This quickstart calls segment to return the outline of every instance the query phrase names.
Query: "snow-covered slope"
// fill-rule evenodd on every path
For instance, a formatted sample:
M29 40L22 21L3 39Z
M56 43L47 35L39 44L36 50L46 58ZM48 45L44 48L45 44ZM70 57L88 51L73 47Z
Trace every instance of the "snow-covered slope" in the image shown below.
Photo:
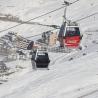
M9 65L14 65L18 64L25 67L24 68L24 69L17 72L9 77L9 81L8 82L1 85L0 88L0 98L33 98L31 97L38 98L66 98L64 97L71 98L92 98L97 98L98 96L98 65L98 53L97 48L98 50L98 45L94 44L95 46L95 51L92 47L85 49L86 51L75 52L67 54L53 53L49 53L51 61L50 65L50 69L49 71L45 70L40 70L34 71L32 70L30 61L18 61L18 63L14 62L13 63L9 63ZM73 57L73 61L69 61L68 57ZM87 43L89 47L91 45ZM83 55L84 52L87 55ZM78 56L78 58L75 57ZM89 54L88 52L89 50ZM81 56L80 54L81 52Z
M83 39L81 44L84 46L83 50L79 51L74 51L70 53L49 53L49 55L51 60L50 67L49 65L50 70L38 70L36 71L32 70L31 64L30 60L24 61L20 60L7 63L8 67L12 67L14 66L13 70L15 70L15 72L9 76L4 77L0 77L1 80L5 79L9 80L1 85L0 86L0 98L98 98L98 32L93 32L97 30L98 26L98 16L97 14L89 18L79 21L78 22L81 28L83 35ZM61 6L62 6L63 0L11 0L4 0L0 1L0 12L4 14L11 14L18 17L23 20L27 20L43 14L55 9ZM78 20L83 17L85 17L97 12L98 8L98 0L79 0L78 2L68 7L67 15L68 19L70 19L74 21ZM26 37L29 36L38 34L53 28L43 27L44 26L30 25L25 24L20 26L4 32L0 33L0 37L9 31L14 31L21 35ZM56 12L40 18L33 21L35 22L39 22L45 24L55 24L60 25L62 22L63 9ZM0 31L4 29L6 29L17 24L17 23L8 22L2 21L0 21ZM16 66L19 66L24 69L22 69L16 70ZM70 0L68 1L72 2L75 0ZM92 32L87 32L87 31L91 31Z

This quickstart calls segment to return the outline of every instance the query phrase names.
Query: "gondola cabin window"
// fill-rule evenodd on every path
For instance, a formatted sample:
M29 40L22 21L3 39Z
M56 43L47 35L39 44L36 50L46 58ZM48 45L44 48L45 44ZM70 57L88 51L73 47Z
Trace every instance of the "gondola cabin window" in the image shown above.
M68 27L66 28L65 37L77 36L80 36L80 32L78 27Z

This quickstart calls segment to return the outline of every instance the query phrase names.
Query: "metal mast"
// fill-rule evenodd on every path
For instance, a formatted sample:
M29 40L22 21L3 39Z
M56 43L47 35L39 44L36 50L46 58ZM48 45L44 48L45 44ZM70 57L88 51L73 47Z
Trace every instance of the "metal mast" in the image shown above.
M64 15L63 18L64 16L64 21L63 22L65 26L65 30L66 32L66 27L68 22L67 17L67 7L71 5L72 3L65 1L64 2L65 7L64 11ZM64 35L65 37L65 32Z

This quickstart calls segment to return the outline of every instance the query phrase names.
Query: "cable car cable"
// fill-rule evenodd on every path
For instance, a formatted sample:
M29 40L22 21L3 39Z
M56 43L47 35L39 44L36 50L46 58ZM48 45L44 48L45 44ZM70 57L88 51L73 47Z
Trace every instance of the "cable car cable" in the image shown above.
M90 17L91 17L98 14L98 12L94 13L93 14L89 15L88 16L81 18L75 21L75 22L81 21ZM38 35L30 36L30 37L26 37L26 38L31 38L31 37L34 37L40 35L39 33ZM53 30L56 30L57 28L48 31L53 31ZM58 29L60 29L58 28Z
M19 26L24 24L28 22L39 18L47 15L54 12L64 8L66 6L61 6L63 7L60 7L56 9L46 13L38 16L29 20L24 23L20 23L14 26L8 28L0 31L0 33L8 30Z
M8 30L19 26L24 24L28 22L39 18L47 15L54 12L62 9L66 7L64 6L62 6L56 9L46 13L38 16L29 20L24 23L20 23L14 26L8 28L0 31L0 33ZM77 2L78 1L80 0L77 0L69 4L73 4Z
M85 17L79 19L74 22L76 22L81 21L88 18L98 14L98 12L96 12L92 14Z
M38 34L36 35L31 36L27 37L24 38L30 38L41 35L43 34ZM58 28L56 28L46 31L47 32L56 30ZM59 27L59 29L60 29L60 28Z

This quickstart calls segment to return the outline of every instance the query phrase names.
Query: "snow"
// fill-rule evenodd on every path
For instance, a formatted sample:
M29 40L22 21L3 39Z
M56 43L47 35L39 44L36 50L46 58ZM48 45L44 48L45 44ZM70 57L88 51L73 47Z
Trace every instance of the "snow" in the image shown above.
M49 56L51 61L49 67L50 70L39 70L33 71L30 59L23 60L19 60L8 62L6 62L7 67L11 68L10 72L11 71L15 73L2 77L0 77L0 98L98 98L98 32L95 30L98 30L98 16L97 14L89 18L78 22L81 28L82 34L83 34L83 38L81 44L83 48L82 50L75 50L69 53L55 53L49 52ZM52 10L57 8L61 6L63 2L63 0L26 0L2 0L4 1L0 1L0 12L5 14L9 14L9 13L16 16L19 16L20 19L25 20L35 17ZM74 21L97 12L98 8L98 0L81 0L76 3L70 6L67 11L68 15L67 17ZM52 29L52 28L40 26L38 25L30 25L24 24L20 26L3 32L0 32L0 36L1 36L5 35L8 31L12 31L16 32L20 35L27 37L34 35L40 34L45 31ZM60 25L62 22L63 9L54 13L38 19L34 20L34 22L38 22L44 24L55 24ZM0 21L0 31L1 31L15 25L17 25L17 23L11 22ZM2 55L1 57L0 55L0 60L3 59ZM71 2L74 0L68 0Z

